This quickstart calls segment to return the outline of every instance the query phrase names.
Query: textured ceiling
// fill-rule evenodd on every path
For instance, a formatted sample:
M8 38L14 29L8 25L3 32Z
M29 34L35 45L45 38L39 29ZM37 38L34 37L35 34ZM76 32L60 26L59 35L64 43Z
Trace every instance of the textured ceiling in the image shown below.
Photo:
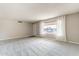
M66 14L74 13L75 12L79 12L79 4L77 3L15 3L17 4L13 3L0 3L0 19L5 20L22 20L32 22L36 21L43 20L54 17Z

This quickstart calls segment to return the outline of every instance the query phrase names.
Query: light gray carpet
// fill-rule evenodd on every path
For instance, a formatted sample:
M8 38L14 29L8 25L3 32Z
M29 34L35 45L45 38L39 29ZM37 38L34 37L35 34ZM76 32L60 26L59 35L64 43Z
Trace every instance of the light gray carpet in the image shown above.
M34 37L30 38L18 39L7 40L5 41L0 41L0 56L79 56L79 45L77 44L68 43L56 41L53 41L53 39L49 40L51 39L42 38Z

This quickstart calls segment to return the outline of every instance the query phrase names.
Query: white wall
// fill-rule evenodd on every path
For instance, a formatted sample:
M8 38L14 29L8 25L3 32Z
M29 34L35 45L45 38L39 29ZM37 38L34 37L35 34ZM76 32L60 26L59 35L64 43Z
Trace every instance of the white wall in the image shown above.
M66 23L67 27L66 25L67 31L67 40L70 41L74 42L79 43L79 13L74 13L76 14L67 15Z
M16 22L18 21L10 20L0 20L0 39L3 39L1 40L6 39L18 38L29 37L27 36L32 36L32 24L30 23L25 22L21 23Z

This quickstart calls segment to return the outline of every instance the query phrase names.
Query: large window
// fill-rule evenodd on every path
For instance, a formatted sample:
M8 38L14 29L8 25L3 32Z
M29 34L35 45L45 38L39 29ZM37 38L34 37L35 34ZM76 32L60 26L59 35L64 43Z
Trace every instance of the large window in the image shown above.
M41 22L41 25L40 30L41 28L40 33L43 37L44 36L56 38L58 40L66 40L66 36L65 23L65 16L62 16L49 20ZM52 36L52 34L53 34L53 35Z
M48 24L50 25L45 25L44 28L44 32L48 34L56 34L57 30L57 28L56 24Z

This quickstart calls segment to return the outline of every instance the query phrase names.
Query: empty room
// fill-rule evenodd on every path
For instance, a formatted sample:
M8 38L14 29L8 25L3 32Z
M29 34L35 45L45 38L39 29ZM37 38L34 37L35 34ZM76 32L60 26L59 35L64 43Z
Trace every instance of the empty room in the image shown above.
M0 3L0 56L79 56L79 3Z

